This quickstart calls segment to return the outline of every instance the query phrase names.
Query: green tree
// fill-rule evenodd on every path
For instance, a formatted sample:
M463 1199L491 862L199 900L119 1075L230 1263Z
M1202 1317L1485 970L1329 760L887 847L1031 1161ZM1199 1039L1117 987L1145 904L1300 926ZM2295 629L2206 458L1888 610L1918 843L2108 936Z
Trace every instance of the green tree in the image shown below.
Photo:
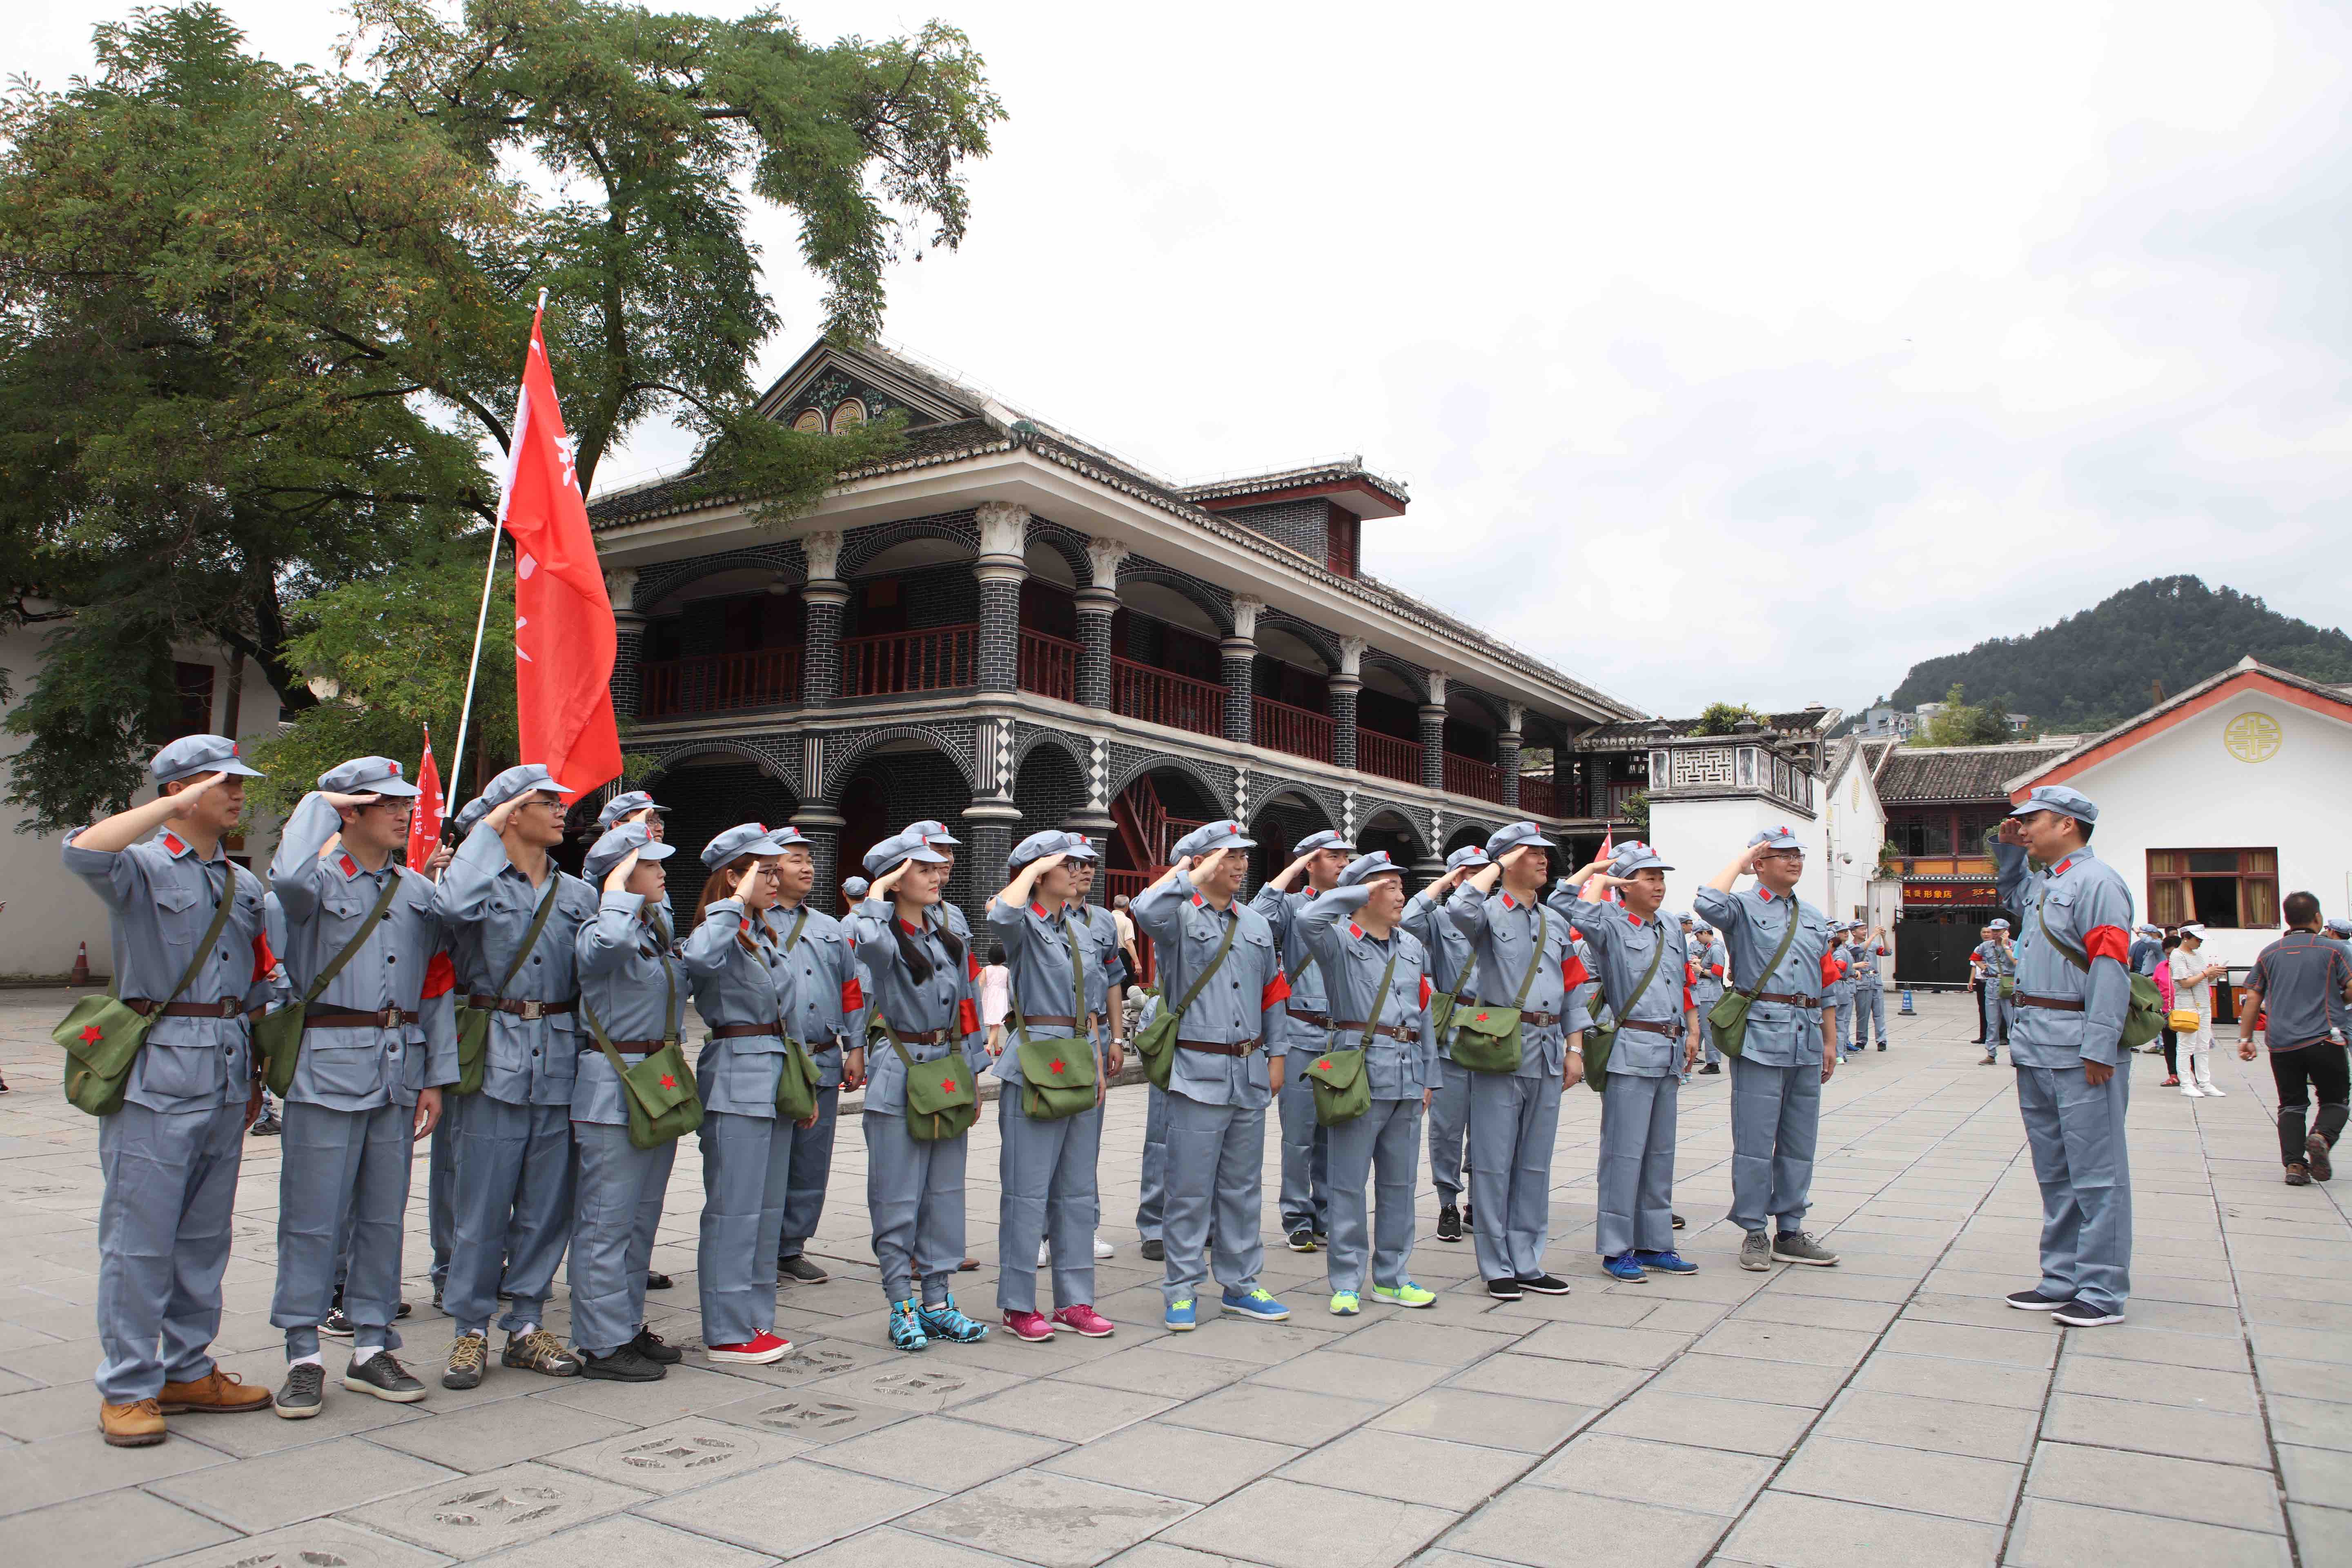
M1734 726L1742 719L1752 719L1761 724L1764 718L1749 706L1717 700L1708 705L1701 713L1691 732L1697 735L1709 736L1727 735L1733 732Z
M1631 822L1637 833L1646 835L1650 828L1651 802L1646 791L1636 791L1626 797L1618 809L1617 814Z
M1920 746L1977 746L2005 743L2012 738L2003 714L1990 708L1968 704L1963 685L1956 684L1948 689L1942 708L1927 719L1914 734L1909 743Z
M96 29L98 72L55 93L20 84L0 105L0 622L23 622L34 597L65 611L11 730L31 741L13 762L10 796L46 831L127 801L141 755L171 721L173 649L228 647L256 661L300 729L343 737L350 716L317 710L309 681L325 675L371 711L415 706L392 689L472 635L473 604L440 591L452 542L479 563L497 509L493 478L532 302L549 289L548 339L584 489L612 447L649 417L674 417L699 435L705 481L784 512L814 502L838 471L890 444L895 428L803 437L761 417L750 371L778 321L760 289L741 189L801 218L803 259L827 279L827 330L854 340L879 325L887 265L911 245L956 245L968 218L963 171L1003 114L964 37L935 23L907 38L813 45L771 11L732 22L581 0L477 0L455 24L414 0L359 0L355 32L336 70L284 68L257 57L212 5L149 11ZM422 626L297 611L348 586L451 623ZM373 650L339 634L374 626Z

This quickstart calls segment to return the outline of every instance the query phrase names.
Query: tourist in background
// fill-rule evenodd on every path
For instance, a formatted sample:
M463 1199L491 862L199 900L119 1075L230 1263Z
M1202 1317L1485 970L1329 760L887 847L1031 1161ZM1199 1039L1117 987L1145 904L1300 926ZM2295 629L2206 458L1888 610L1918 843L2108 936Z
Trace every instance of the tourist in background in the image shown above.
M2196 1030L2179 1042L2187 1058L2181 1065L2181 1093L2189 1098L2221 1097L2225 1093L2211 1081L2210 1060L2213 1049L2211 980L2225 973L2227 966L2208 963L2201 955L2203 927L2192 923L2179 928L2179 945L2169 959L2178 1010L2194 1010L2200 1018Z

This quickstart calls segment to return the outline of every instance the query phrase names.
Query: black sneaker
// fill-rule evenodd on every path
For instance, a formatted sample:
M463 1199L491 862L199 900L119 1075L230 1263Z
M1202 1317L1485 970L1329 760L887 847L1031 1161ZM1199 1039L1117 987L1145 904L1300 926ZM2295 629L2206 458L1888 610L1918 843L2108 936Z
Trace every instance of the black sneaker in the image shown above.
M1879 1052L1884 1052L1887 1050L1888 1047L1886 1042L1881 1041L1876 1045L1875 1049Z
M673 1281L667 1274L653 1270L646 1276L646 1289L651 1290L666 1290L673 1288Z
M444 1287L439 1284L436 1284L433 1290L432 1299L432 1305L436 1311L445 1311L443 1301Z
M830 1279L829 1273L811 1261L803 1254L780 1260L778 1266L780 1278L804 1284L822 1284Z
M2053 1320L2064 1326L2084 1328L2112 1325L2125 1321L2123 1312L2096 1308L2078 1300L2067 1303L2053 1311Z
M1568 1282L1548 1273L1543 1273L1531 1277L1521 1277L1516 1282L1522 1290L1542 1295L1563 1296L1570 1294L1571 1288Z
M354 1326L341 1306L337 1306L317 1325L319 1332L328 1336L347 1339L353 1337Z
M411 1303L404 1300L398 1302L394 1316L395 1321L405 1320L411 1316L413 1309Z
M1460 1211L1453 1205L1441 1205L1436 1223L1436 1240L1457 1244L1463 1237Z
M1287 1235L1287 1245L1290 1250L1302 1253L1315 1253L1318 1249L1311 1227L1302 1226L1289 1231Z
M1157 1262L1165 1260L1164 1242L1158 1237L1141 1241L1139 1251L1144 1259Z
M1475 1231L1472 1205L1465 1201L1461 1206L1461 1219L1464 1231L1467 1233Z
M452 1390L469 1390L479 1385L483 1379L488 1352L487 1334L470 1333L458 1336L452 1346L441 1381L444 1387Z
M1516 1301L1522 1299L1523 1293L1520 1282L1513 1279L1496 1279L1486 1280L1486 1292L1492 1300L1503 1301Z
M1671 1214L1671 1229L1679 1230L1685 1228L1685 1222L1684 1217L1678 1214Z
M404 1368L388 1350L380 1350L364 1362L353 1361L341 1378L343 1387L353 1392L365 1393L392 1403L417 1403L426 1398L425 1385Z
M629 1383L647 1383L660 1380L667 1376L667 1365L643 1355L634 1342L604 1356L584 1352L581 1352L582 1368L580 1373L583 1378Z
M683 1359L683 1351L669 1344L648 1326L641 1326L629 1347L648 1361L664 1366L679 1363Z
M2072 1303L2069 1299L2049 1297L2034 1289L2030 1289L2011 1293L2005 1297L2006 1304L2013 1309L2030 1311L2054 1311Z
M275 1396L275 1413L281 1418L292 1420L307 1419L318 1415L323 1405L323 1367L320 1363L305 1362L289 1367L286 1383Z

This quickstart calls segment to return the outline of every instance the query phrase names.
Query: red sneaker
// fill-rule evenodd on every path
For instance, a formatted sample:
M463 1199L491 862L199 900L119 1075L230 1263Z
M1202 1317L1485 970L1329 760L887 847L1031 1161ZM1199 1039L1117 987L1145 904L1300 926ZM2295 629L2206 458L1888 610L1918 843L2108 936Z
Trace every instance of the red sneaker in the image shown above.
M707 1353L711 1362L750 1364L766 1364L774 1363L792 1353L793 1349L792 1342L771 1332L762 1332L751 1341L741 1343L707 1346Z
M1115 1332L1114 1325L1089 1304L1080 1304L1058 1309L1053 1315L1052 1321L1055 1329L1066 1328L1085 1337L1097 1338L1109 1336Z
M1045 1316L1034 1310L1005 1312L1003 1324L1017 1338L1026 1342L1041 1342L1050 1341L1054 1336L1054 1328Z
M2168 1076L2161 1081L2161 1087L2178 1087L2181 1080L2176 1076Z

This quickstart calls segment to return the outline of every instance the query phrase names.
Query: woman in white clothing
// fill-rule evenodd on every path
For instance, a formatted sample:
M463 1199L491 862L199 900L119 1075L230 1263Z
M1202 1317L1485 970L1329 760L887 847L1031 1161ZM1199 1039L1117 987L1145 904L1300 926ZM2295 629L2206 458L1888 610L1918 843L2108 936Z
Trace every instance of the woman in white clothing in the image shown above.
M2179 1073L2181 1093L2188 1097L2223 1097L2225 1092L2212 1083L2210 1064L2213 1046L2210 980L2225 973L2224 965L2208 963L2201 955L2202 928L2190 923L2179 929L2179 942L2168 957L2178 1008L2197 1010L2200 1021L2194 1035L2179 1032L2179 1049L2183 1059Z
M989 951L990 963L981 970L979 977L981 1018L986 1031L986 1048L992 1057L1001 1056L1004 1047L1004 1023L1009 1012L1010 973L1004 945L993 942Z

